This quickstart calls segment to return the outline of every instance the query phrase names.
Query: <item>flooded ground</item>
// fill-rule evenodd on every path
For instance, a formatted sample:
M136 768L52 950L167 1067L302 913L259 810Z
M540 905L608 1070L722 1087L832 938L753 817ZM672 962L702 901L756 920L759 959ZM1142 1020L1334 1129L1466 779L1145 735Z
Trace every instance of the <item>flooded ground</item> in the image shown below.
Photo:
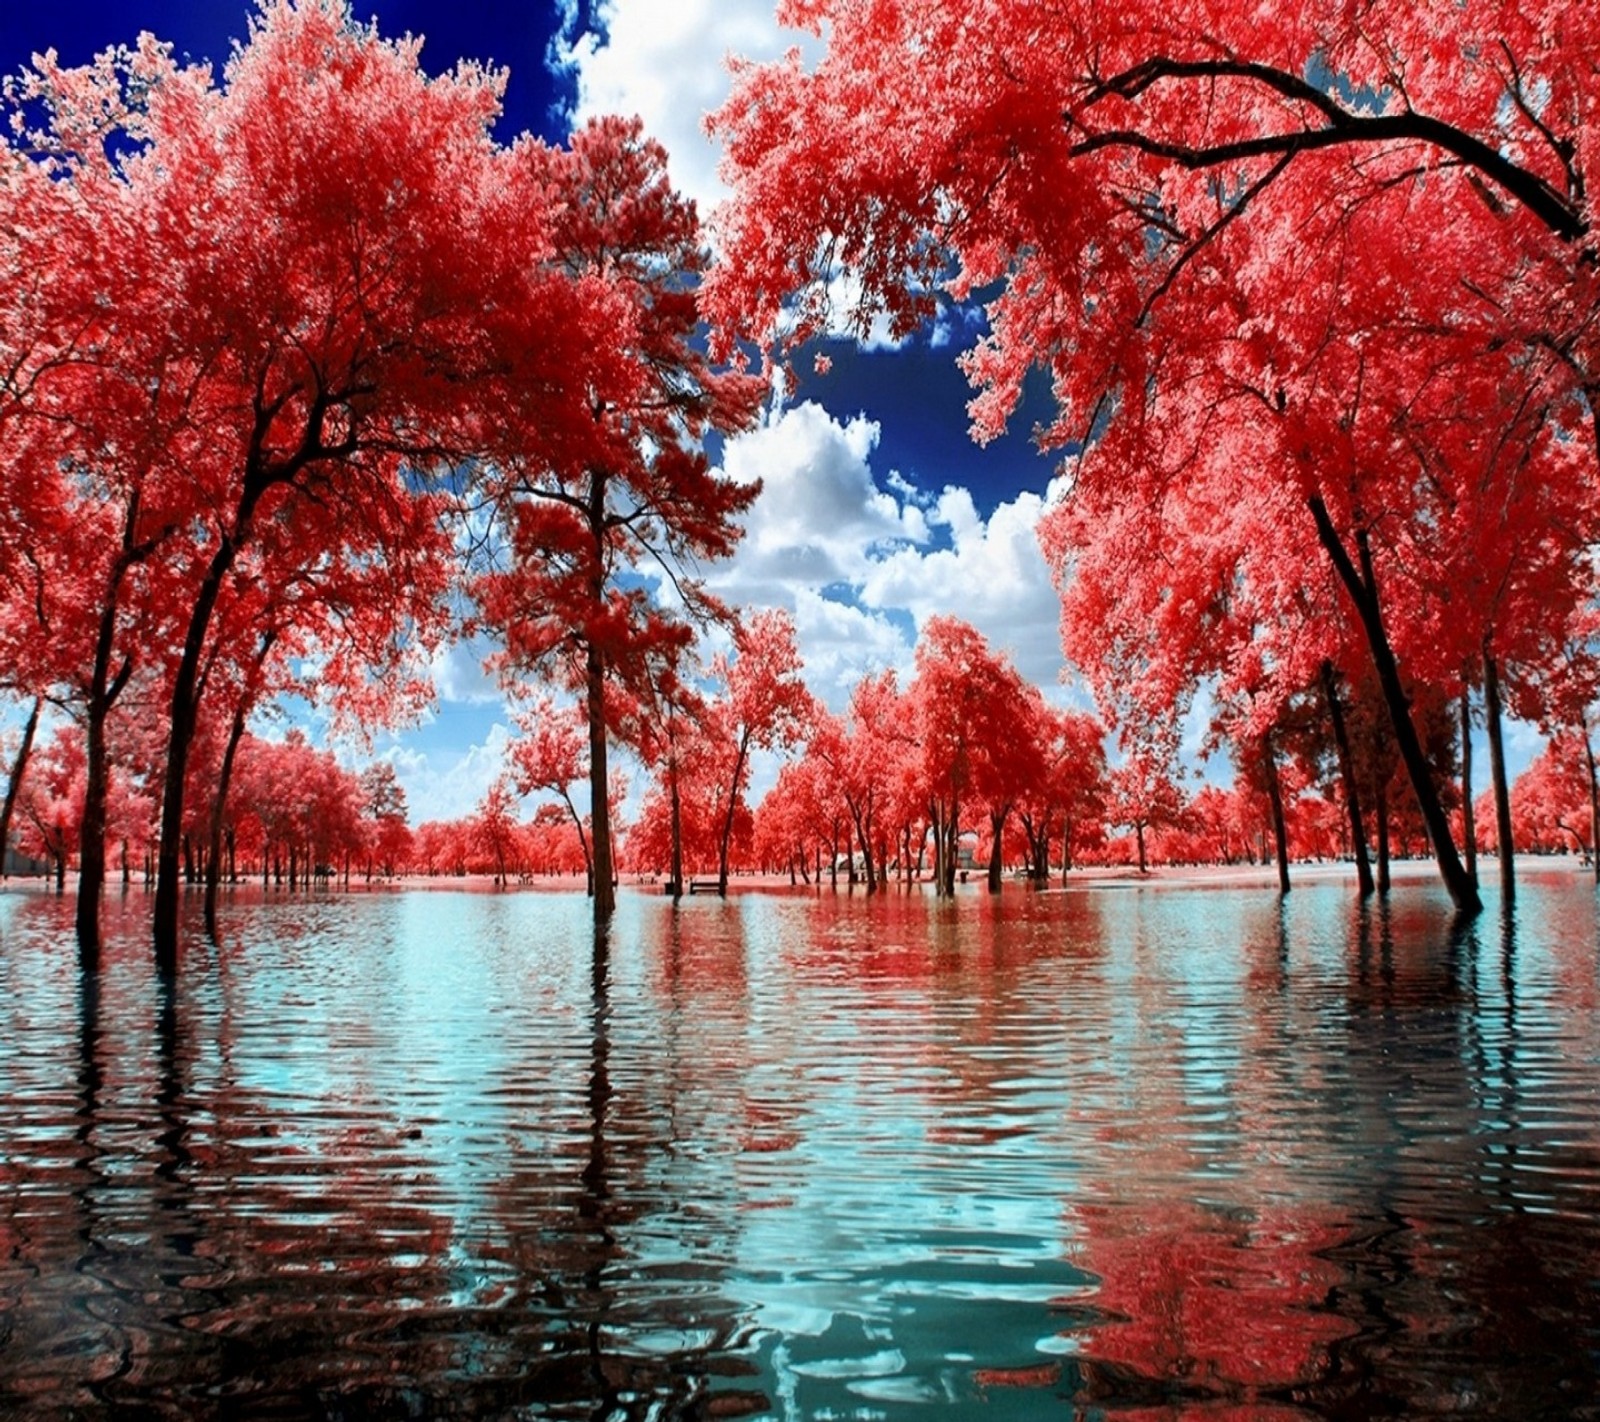
M191 946L174 989L148 963L143 898L108 902L115 941L98 984L76 972L69 902L17 887L0 894L0 1416L29 1418L741 1417L1289 1418L1600 1416L1600 961L1594 884L1570 868L1526 875L1515 915L1454 924L1443 894L1423 880L1362 911L1345 883L1305 883L1281 906L1270 889L1129 885L932 899L764 893L682 903L627 892L599 951L579 895L433 891L238 899L224 947Z

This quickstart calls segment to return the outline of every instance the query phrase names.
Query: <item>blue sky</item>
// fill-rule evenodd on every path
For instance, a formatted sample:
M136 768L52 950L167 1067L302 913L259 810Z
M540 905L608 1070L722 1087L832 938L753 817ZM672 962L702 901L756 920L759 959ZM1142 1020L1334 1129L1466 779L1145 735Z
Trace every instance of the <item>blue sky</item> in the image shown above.
M584 5L507 4L499 0L360 0L353 10L361 19L376 19L381 32L396 36L409 32L427 37L423 65L436 74L464 56L511 69L501 132L508 137L526 129L557 140L565 130L564 116L576 100L576 74L551 70L545 62L557 40L576 41L599 23ZM25 5L12 0L0 9L0 68L11 73L35 51L54 47L64 62L77 65L105 46L132 40L143 30L173 44L178 54L211 61L220 71L235 38L245 35L251 8L248 0L71 0L51 5Z

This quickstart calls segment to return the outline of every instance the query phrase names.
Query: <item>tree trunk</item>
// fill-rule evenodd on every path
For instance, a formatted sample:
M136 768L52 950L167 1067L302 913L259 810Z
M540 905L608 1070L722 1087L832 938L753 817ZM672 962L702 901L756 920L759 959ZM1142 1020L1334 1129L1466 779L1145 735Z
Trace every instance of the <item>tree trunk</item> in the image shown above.
M592 896L594 892L595 878L593 856L589 839L585 834L582 820L567 790L563 787L561 794L569 815L575 826L584 861L586 878L586 894Z
M1496 661L1486 645L1483 652L1485 706L1496 817L1501 888L1503 904L1512 904L1515 896L1514 850L1509 791L1504 760L1498 668Z
M1135 823L1136 838L1138 853L1138 870L1141 875L1147 874L1148 872L1144 832L1145 824L1142 820Z
M1591 815L1590 855L1595 881L1600 885L1600 777L1597 777L1596 762L1587 724L1581 721L1579 727L1585 752Z
M206 934L212 943L218 943L217 918L217 899L221 877L227 800L236 754L245 729L245 705L242 697L231 719L229 735L219 769L218 782L211 810L209 829L209 847L205 872L204 917Z
M1477 883L1477 856L1475 814L1473 805L1470 685L1464 682L1460 703L1463 824L1466 871L1473 884Z
M1037 822L1027 813L1018 813L1024 837L1027 875L1030 883L1035 888L1046 887L1048 880L1048 813Z
M1374 776L1374 808L1376 819L1378 862L1376 887L1379 895L1387 895L1391 887L1389 813L1386 777L1380 772Z
M598 648L591 645L587 651L586 688L590 751L591 824L594 874L593 916L597 925L604 925L612 917L615 907L614 863L609 810L604 662Z
M1330 661L1324 660L1321 670L1322 685L1333 731L1339 761L1341 781L1344 791L1357 870L1359 894L1364 898L1373 895L1375 887L1367 849L1364 825L1350 744L1333 668Z
M11 772L4 800L0 805L0 877L4 877L9 844L10 829L21 784L31 754L44 699L36 696L25 725L22 738Z
M728 789L728 802L719 838L718 883L718 895L726 898L729 876L729 860L731 837L739 799L739 794L749 742L747 733L741 731L732 777Z
M950 822L943 828L946 839L944 859L944 893L955 899L955 878L962 853L962 822L960 818L960 807L953 799L950 803Z
M1003 829L1009 810L1004 810L998 814L991 811L990 815L992 835L991 848L987 873L987 888L990 893L997 893L1001 891L1003 874L1002 845Z
M98 970L101 955L100 908L106 870L107 797L109 793L110 771L105 728L112 706L133 668L126 661L115 678L111 672L116 620L116 594L126 565L121 563L112 575L107 601L100 618L85 705L85 787L80 833L79 861L80 869L75 918L80 965L86 973Z
M867 893L871 895L877 892L879 875L875 867L870 832L870 812L864 817L852 803L850 809L857 845L862 863ZM858 879L854 854L852 854L849 871L849 882L853 885Z
M1409 700L1400 679L1398 664L1387 636L1371 560L1369 543L1364 531L1356 533L1360 569L1353 564L1319 495L1312 495L1308 503L1318 528L1319 538L1331 558L1362 623L1402 759L1434 851L1437 867L1454 904L1465 912L1481 911L1481 900L1458 855L1432 772L1411 719Z
M1280 895L1287 895L1291 890L1285 818L1281 784L1277 766L1275 749L1270 734L1262 739L1263 770L1268 794L1274 840Z
M1035 829L1030 829L1028 835L1030 850L1032 883L1037 888L1044 888L1048 886L1049 874L1048 855L1050 838L1049 833L1049 818L1047 812Z
M200 696L199 671L204 644L222 585L234 562L238 546L233 536L224 535L207 569L192 612L171 693L168 741L157 857L157 878L152 927L157 966L164 975L176 973L180 896L180 878L187 765L196 732ZM258 494L247 493L241 500L234 528L246 531Z
M77 893L75 922L80 965L85 972L97 971L100 963L101 941L99 914L106 869L107 798L109 782L109 769L105 737L105 707L91 706L86 724L86 778L79 852L80 874Z
M672 898L676 901L683 897L684 885L681 794L675 754L669 764L670 829L671 842L670 859L670 882L669 887Z
M936 896L953 897L956 877L956 861L959 838L957 805L952 802L947 816L941 806L933 806L931 821L935 843L935 864Z

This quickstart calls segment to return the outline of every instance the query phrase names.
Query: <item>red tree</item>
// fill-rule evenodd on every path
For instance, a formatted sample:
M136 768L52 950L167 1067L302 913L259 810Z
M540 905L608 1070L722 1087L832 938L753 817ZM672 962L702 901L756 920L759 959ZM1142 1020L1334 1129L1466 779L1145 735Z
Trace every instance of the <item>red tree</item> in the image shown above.
M1040 888L1048 883L1052 842L1061 844L1063 881L1073 865L1075 846L1100 838L1107 789L1104 729L1096 718L1083 712L1057 711L1044 704L1041 698L1037 706L1039 759L1023 787L1016 807L1024 832L1031 879Z
M529 151L528 166L560 203L553 232L558 260L581 290L607 311L606 368L562 385L563 412L582 437L551 458L539 424L512 427L498 455L512 567L483 577L477 589L484 620L504 638L503 673L510 679L531 673L557 681L579 696L588 720L595 917L603 921L614 908L614 875L607 738L620 730L632 706L647 704L651 650L691 640L694 624L722 612L686 573L692 562L730 553L741 531L734 518L754 500L757 488L734 483L713 470L701 444L706 433L739 431L754 419L764 387L749 376L716 372L696 342L695 284L706 263L693 206L670 189L661 147L643 137L638 124L606 119L574 133L568 152ZM661 573L670 585L674 608L626 573Z
M725 694L708 704L703 730L712 760L718 807L717 826L718 893L726 896L729 871L729 855L736 819L747 811L744 796L752 751L786 749L802 742L815 713L815 703L804 683L792 619L782 610L771 609L754 614L735 627L733 656L718 656L712 674L724 684Z
M579 843L589 893L594 893L594 862L586 824L573 799L573 787L589 782L589 747L587 718L581 706L558 706L550 697L543 697L518 716L519 733L509 748L513 782L518 795L555 794L566 811Z
M1407 706L1406 640L1428 676L1425 608L1395 580L1367 494L1401 469L1395 488L1434 486L1472 441L1407 418L1408 402L1465 357L1504 377L1524 359L1549 390L1533 397L1534 425L1595 421L1595 274L1588 260L1591 60L1600 44L1600 22L1564 7L1365 6L1357 24L1341 6L1316 4L1273 19L1197 4L1122 7L1114 18L1085 3L1041 10L1023 0L992 0L957 10L925 0L889 7L851 0L786 5L788 19L827 32L827 55L811 74L796 59L744 71L718 119L738 196L722 220L726 255L711 301L728 340L736 330L773 331L800 290L795 341L818 329L840 263L861 276L857 321L885 312L902 332L933 311L941 284L958 301L991 287L990 334L965 362L983 390L972 409L980 435L1001 427L1032 364L1049 368L1061 410L1046 443L1086 441L1112 480L1137 470L1146 488L1189 474L1182 451L1204 451L1213 435L1205 421L1220 399L1251 401L1272 446L1234 465L1292 488L1361 630L1448 889L1463 905L1475 903ZM1502 493L1524 438L1476 443ZM1452 531L1436 507L1407 531ZM1151 419L1185 437L1152 441ZM1492 526L1480 499L1470 515L1481 530ZM1593 438L1580 445L1593 483Z
M69 353L11 393L27 409L96 431L92 460L115 480L127 551L160 542L145 561L166 571L162 605L178 614L168 707L154 936L162 964L174 964L187 773L220 606L245 554L285 519L359 559L447 548L397 511L424 493L415 468L483 447L552 390L588 385L599 308L569 275L548 263L548 192L528 160L489 141L501 77L467 66L431 82L417 65L418 42L387 43L352 22L341 0L269 0L216 87L207 71L182 68L154 41L79 72L46 65L13 92L17 102L45 105L45 131L14 138L6 162L31 174L5 191L7 203L32 193L60 224L49 236L56 256L38 271L39 303L56 324L21 348ZM125 393L99 410L69 378L90 362L74 358L102 327L120 335L92 353ZM72 195L65 203L40 193L36 171ZM109 605L102 592L84 599L91 621ZM101 284L122 267L135 274L128 287Z
M962 817L975 804L991 815L997 805L1008 805L1021 783L1011 760L1024 712L1025 696L1020 679L1008 660L994 653L976 630L956 617L941 616L928 619L915 650L917 673L910 690L920 746L919 776L934 836L936 893L953 894Z

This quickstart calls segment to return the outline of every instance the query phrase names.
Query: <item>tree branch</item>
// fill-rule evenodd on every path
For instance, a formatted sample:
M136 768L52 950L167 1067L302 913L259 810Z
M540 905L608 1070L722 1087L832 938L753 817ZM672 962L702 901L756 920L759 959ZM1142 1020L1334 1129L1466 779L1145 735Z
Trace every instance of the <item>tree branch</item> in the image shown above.
M1290 99L1309 105L1326 119L1326 125L1204 146L1166 141L1135 129L1089 130L1072 111L1062 115L1067 127L1086 134L1068 150L1074 157L1112 148L1128 148L1196 170L1273 155L1289 156L1338 146L1407 141L1420 142L1450 153L1512 196L1554 234L1567 241L1583 238L1590 226L1569 200L1543 178L1511 161L1490 145L1449 123L1409 109L1398 113L1369 115L1351 113L1327 94L1294 74L1265 65L1235 60L1181 61L1157 57L1093 85L1082 108L1087 109L1107 98L1134 99L1161 80L1238 78L1262 85Z

